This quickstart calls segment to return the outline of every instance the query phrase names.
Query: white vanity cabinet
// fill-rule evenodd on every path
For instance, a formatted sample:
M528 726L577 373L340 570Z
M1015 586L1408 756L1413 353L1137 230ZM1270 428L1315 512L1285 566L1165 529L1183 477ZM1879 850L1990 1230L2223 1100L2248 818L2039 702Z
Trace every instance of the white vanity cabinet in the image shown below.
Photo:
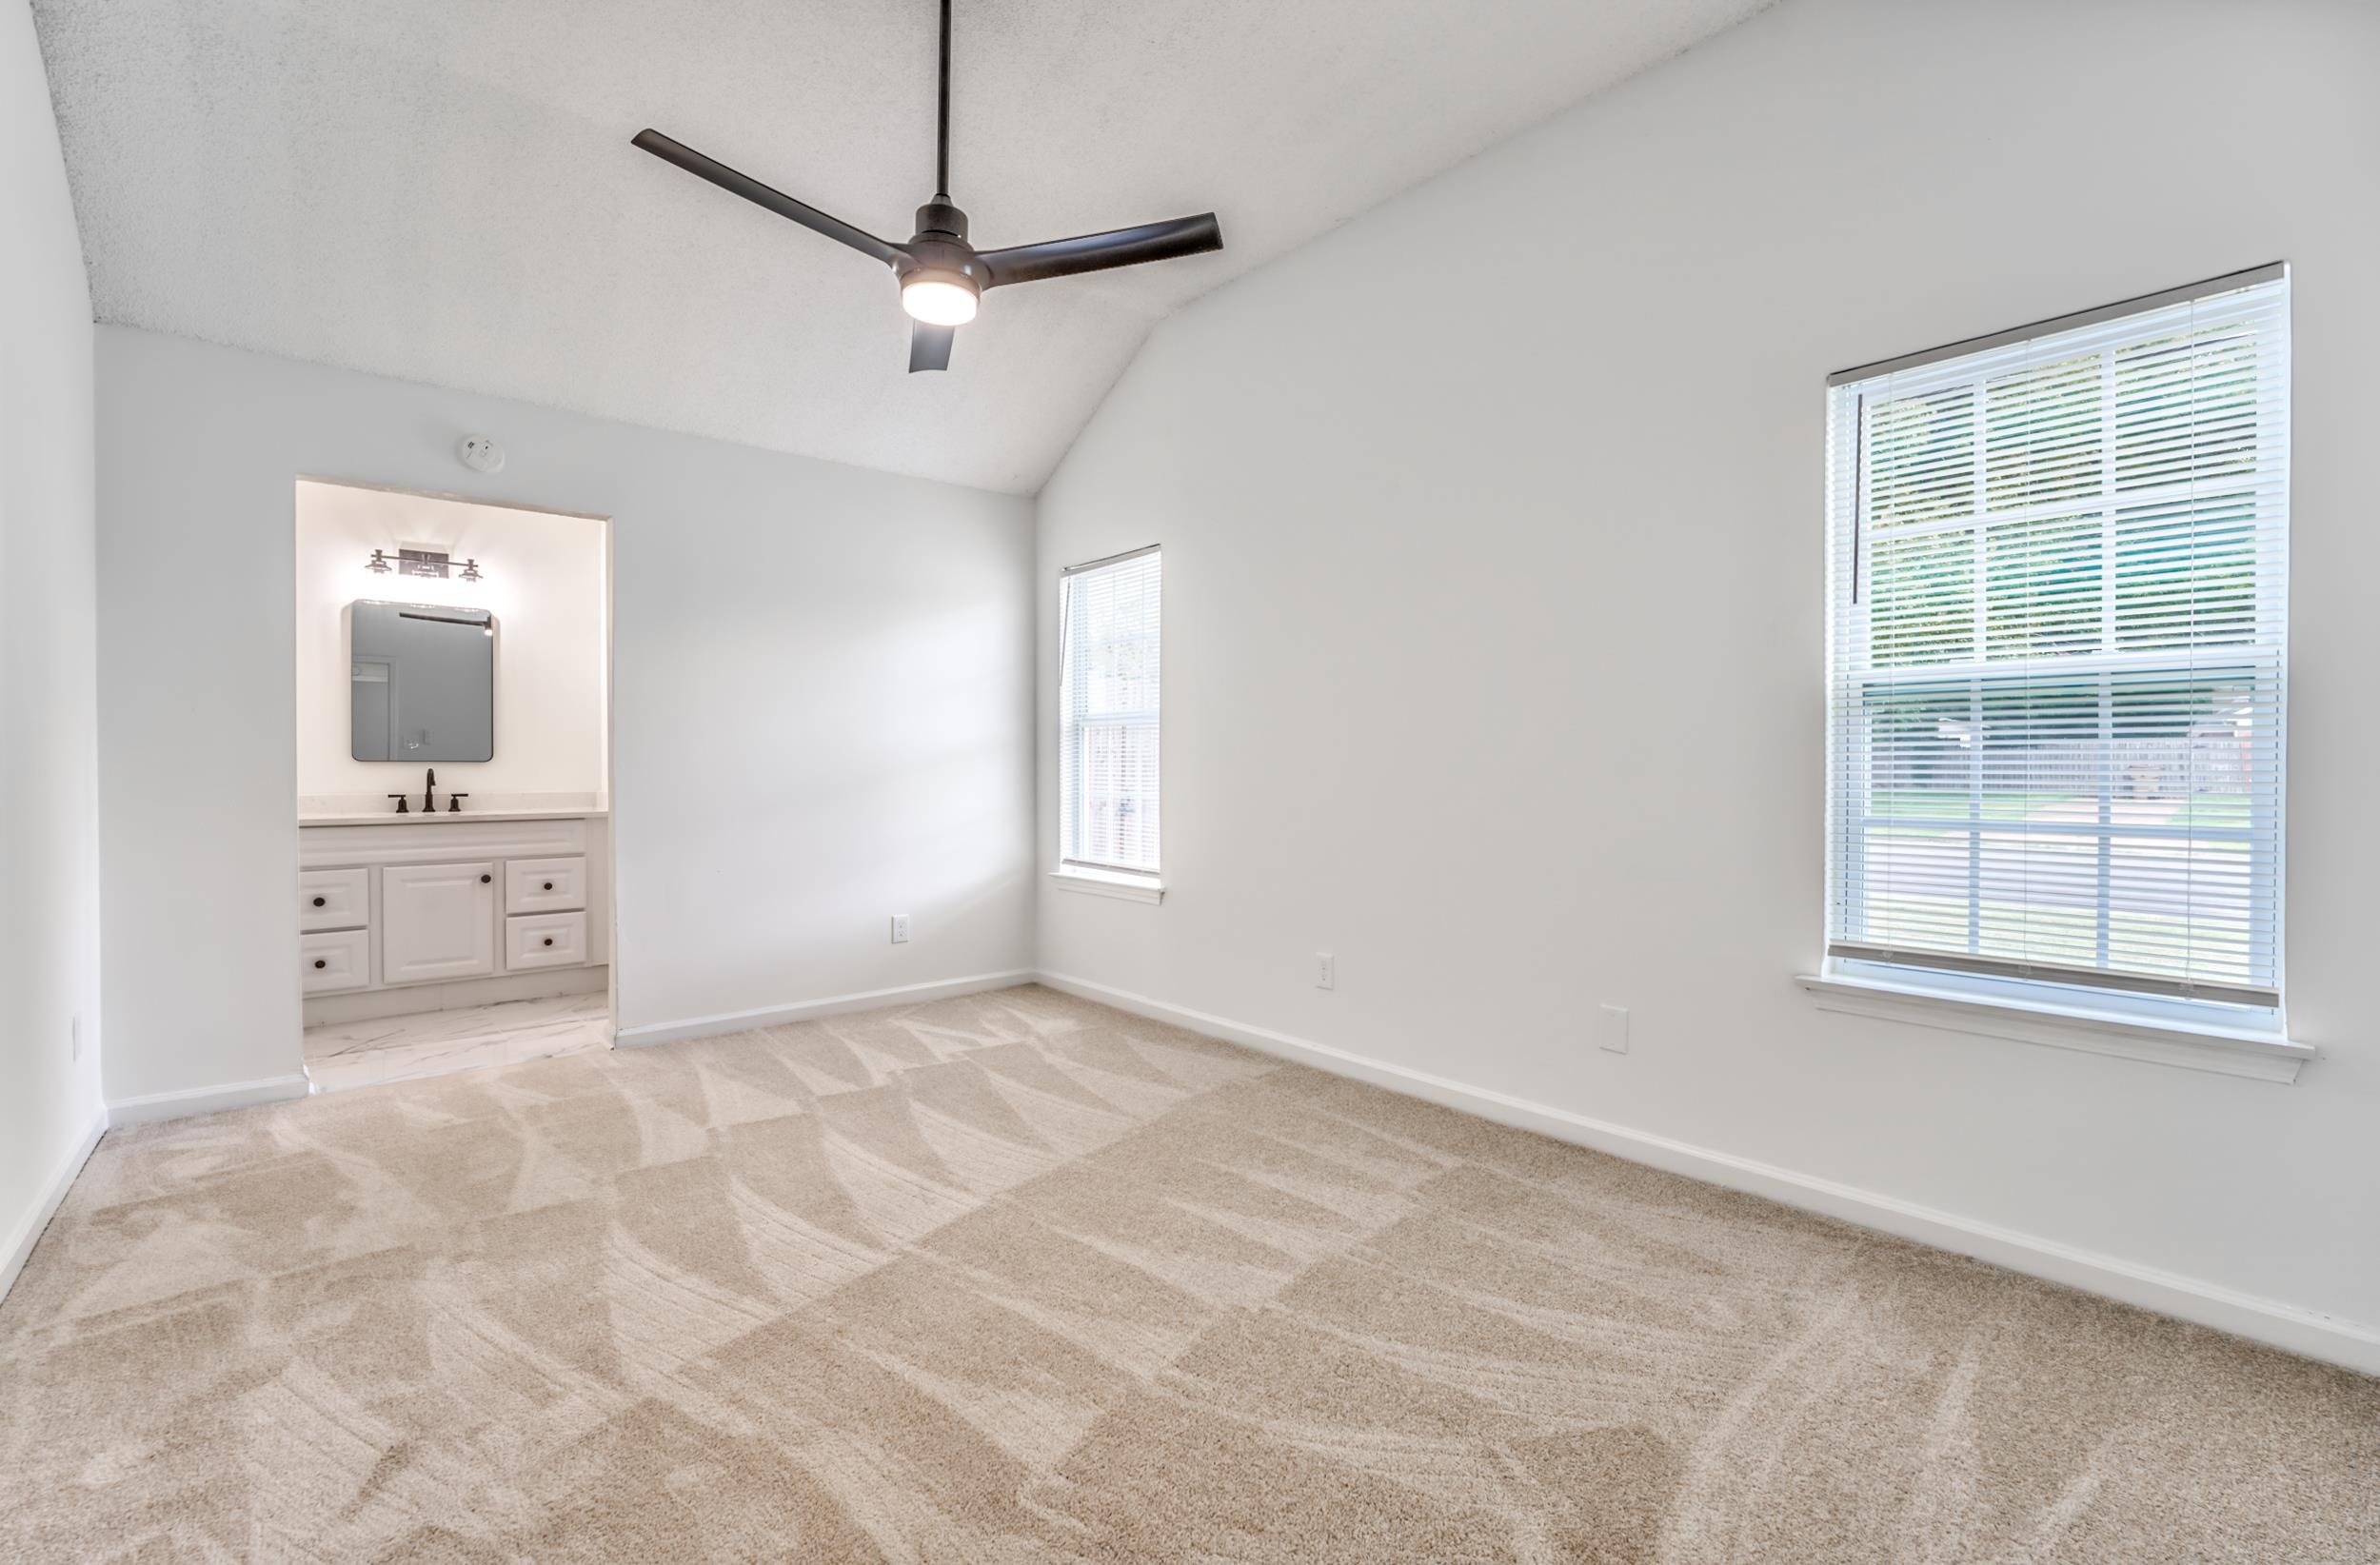
M300 967L303 991L309 996L506 977L603 962L602 876L606 822L585 817L474 820L426 816L301 827L299 893Z

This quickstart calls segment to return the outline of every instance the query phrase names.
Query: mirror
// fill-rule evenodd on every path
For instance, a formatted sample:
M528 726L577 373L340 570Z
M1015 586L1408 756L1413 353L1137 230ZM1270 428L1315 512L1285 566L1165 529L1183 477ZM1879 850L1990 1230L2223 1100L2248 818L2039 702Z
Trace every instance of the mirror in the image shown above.
M485 762L492 759L495 621L486 610L360 600L351 604L351 753L354 760L415 763Z

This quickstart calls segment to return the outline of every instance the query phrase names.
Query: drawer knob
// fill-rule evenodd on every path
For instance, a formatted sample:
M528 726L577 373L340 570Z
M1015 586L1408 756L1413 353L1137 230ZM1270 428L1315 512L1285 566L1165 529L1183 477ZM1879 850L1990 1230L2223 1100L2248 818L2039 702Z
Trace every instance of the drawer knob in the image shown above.
M481 883L486 883L490 882L492 879L492 875L484 873L479 878Z
M316 959L312 964L318 971L327 967L327 959Z
M551 892L554 888L554 882L550 881L543 882L543 889L547 892Z
M554 941L552 937L545 937L543 942L545 946L549 947L554 944Z
M327 905L327 899L321 896L317 896L312 899L312 905L318 909Z

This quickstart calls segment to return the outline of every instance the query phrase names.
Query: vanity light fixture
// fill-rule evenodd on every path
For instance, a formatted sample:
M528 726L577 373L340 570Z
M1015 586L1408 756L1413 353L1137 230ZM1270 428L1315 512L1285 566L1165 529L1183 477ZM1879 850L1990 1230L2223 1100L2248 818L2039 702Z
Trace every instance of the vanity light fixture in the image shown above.
M373 574L387 574L392 570L407 576L442 579L448 578L453 563L446 552L401 547L393 558L382 548L373 548L365 568ZM462 561L454 572L463 581L476 583L484 580L484 574L474 556Z

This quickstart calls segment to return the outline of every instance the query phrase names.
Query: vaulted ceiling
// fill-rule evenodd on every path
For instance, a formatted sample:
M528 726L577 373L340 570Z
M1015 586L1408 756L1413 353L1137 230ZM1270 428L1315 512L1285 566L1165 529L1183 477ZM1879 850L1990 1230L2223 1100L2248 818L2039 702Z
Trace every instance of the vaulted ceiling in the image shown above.
M953 193L985 248L1216 209L1228 245L1220 254L994 292L942 375L905 373L907 324L883 267L629 148L648 124L858 226L899 240L933 186L935 0L34 0L99 319L849 463L1019 492L1037 490L1160 316L1399 190L1760 9L1762 0L957 0Z

